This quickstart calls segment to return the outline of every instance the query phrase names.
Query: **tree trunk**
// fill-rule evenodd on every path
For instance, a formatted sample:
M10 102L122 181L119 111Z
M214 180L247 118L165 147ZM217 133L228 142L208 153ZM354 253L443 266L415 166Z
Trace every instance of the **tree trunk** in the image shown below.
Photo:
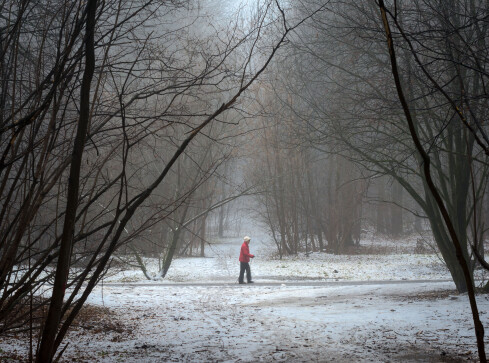
M200 234L200 257L205 257L205 250L206 234L207 214L203 216L202 221L201 229Z
M377 181L378 197L378 201L376 211L376 232L383 235L386 231L385 220L385 186L383 178L378 178Z
M94 38L96 8L97 10L97 0L88 0L87 5L85 44L85 67L80 94L80 114L73 148L68 185L68 192L66 206L66 211L53 289L52 296L46 320L41 338L41 342L36 361L40 363L51 362L55 353L55 340L60 321L64 295L68 277L72 246L72 240L78 203L79 182L81 165L87 130L89 122L90 106L90 89L95 67Z
M391 215L390 234L394 237L400 237L403 233L403 211L401 207L403 200L403 189L398 181L394 180L392 187L392 196Z
M219 217L218 226L218 236L219 238L223 238L224 236L224 214L225 206L222 206L219 211L218 219Z

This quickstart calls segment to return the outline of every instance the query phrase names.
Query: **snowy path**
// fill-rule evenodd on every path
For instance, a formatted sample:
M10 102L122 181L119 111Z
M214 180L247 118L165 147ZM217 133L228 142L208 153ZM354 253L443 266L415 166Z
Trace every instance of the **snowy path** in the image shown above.
M193 287L233 287L238 288L271 287L284 286L295 287L325 287L334 286L338 287L342 286L371 285L398 285L402 284L435 283L451 282L452 280L447 279L427 280L391 280L345 281L297 281L289 280L285 282L272 282L268 281L264 282L258 282L256 281L252 284L245 284L241 285L236 283L219 282L211 283L194 282L188 283L146 282L148 283L104 283L104 286L109 287Z
M393 283L365 281L325 283L319 285L266 285L239 286L204 286L196 284L118 285L100 287L90 298L91 303L105 305L116 311L124 320L136 323L133 336L121 343L115 342L107 345L108 337L103 341L91 342L91 349L104 351L106 355L100 362L113 362L115 356L123 357L124 362L182 361L187 362L258 362L281 361L292 362L333 361L380 362L467 361L475 351L475 342L467 297L454 294L452 282L418 282L405 281ZM489 300L483 295L479 300L483 324L488 325Z

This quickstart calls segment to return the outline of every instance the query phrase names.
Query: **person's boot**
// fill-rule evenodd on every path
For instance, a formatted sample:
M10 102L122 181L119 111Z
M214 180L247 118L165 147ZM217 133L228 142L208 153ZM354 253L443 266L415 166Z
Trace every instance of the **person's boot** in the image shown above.
M255 282L251 280L246 283L253 283Z
M244 281L239 281L239 284L244 284Z

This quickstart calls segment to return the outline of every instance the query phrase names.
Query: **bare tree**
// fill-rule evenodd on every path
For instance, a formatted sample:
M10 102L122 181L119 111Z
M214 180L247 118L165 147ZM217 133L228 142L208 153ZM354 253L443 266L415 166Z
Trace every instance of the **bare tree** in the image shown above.
M252 23L244 30L232 24L226 36L199 39L191 25L202 18L188 19L188 2L159 3L138 1L129 3L117 0L99 3L92 0L87 3L60 1L58 6L43 7L36 2L24 1L9 8L2 8L0 70L2 76L0 134L1 145L0 172L0 288L0 320L2 333L11 329L21 331L31 315L26 316L16 308L24 302L26 296L36 296L41 289L52 288L52 298L40 299L33 309L49 305L49 312L32 329L44 329L37 361L51 361L88 296L107 270L116 250L145 233L146 226L168 218L197 184L176 198L168 178L179 159L209 126L231 109L268 66L291 32L308 17L291 25L277 2L265 2ZM263 37L264 28L276 30ZM179 26L178 18L188 20ZM213 207L207 203L203 210L209 210Z
M296 95L294 110L297 122L304 131L304 138L323 151L327 145L336 145L328 152L337 153L357 164L365 177L388 176L382 182L397 191L392 198L388 190L375 181L372 186L378 189L379 202L391 202L393 214L400 214L397 205L407 210L416 211L418 205L430 223L435 241L459 291L467 291L466 283L448 232L442 223L443 219L429 190L425 176L419 166L421 161L410 140L407 125L401 121L404 117L398 102L389 70L377 9L374 2L352 3L339 1L329 4L330 12L324 13L294 37L297 76L284 84L288 92ZM441 7L423 2L397 3L396 15L414 49L410 49L409 42L400 34L395 34L400 44L399 66L401 79L417 130L423 144L431 156L434 179L446 204L462 245L462 250L472 273L476 265L476 259L472 251L469 230L475 228L475 236L480 236L484 228L482 221L473 224L473 205L480 211L481 204L476 201L484 195L487 183L487 163L471 163L484 153L484 124L474 120L472 129L464 128L453 102L447 101L447 96L457 104L470 105L472 111L463 114L482 121L487 109L483 105L487 99L479 65L484 61L485 26L481 16L484 12L484 6L471 8L459 1L445 2ZM394 223L381 203L378 218L380 229L395 235ZM397 200L399 184L405 192L401 199ZM474 193L471 192L471 168L474 172ZM465 19L473 19L469 28L463 27ZM444 92L432 92L439 85L443 84ZM412 56L413 50L418 54L418 60ZM438 83L433 83L426 72ZM473 52L477 45L480 52Z
M468 263L464 255L462 245L459 239L453 218L449 213L440 193L431 176L431 159L429 155L425 150L418 136L409 105L405 97L397 65L397 61L394 41L389 22L388 14L391 16L398 27L400 29L396 16L387 10L383 1L379 0L378 4L387 40L387 46L389 51L392 73L394 78L399 99L402 105L405 116L408 123L411 136L414 144L422 159L422 165L424 174L430 191L443 218L443 220L448 230L456 252L456 256L464 276L470 303L473 318L479 356L481 362L487 362L485 351L484 334L484 328L480 320L471 273ZM466 120L462 119L474 138L477 137L477 133L469 128L472 126ZM484 137L483 128L481 132ZM481 124L476 125L481 128Z

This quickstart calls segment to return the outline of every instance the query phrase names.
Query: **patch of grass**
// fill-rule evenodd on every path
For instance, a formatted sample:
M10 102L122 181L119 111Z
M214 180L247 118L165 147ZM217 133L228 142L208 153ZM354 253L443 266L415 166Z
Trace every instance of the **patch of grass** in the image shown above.
M459 295L457 291L453 289L448 289L446 290L432 291L422 292L414 294L397 296L396 299L403 301L434 301L442 299L446 299L451 296L455 296Z

